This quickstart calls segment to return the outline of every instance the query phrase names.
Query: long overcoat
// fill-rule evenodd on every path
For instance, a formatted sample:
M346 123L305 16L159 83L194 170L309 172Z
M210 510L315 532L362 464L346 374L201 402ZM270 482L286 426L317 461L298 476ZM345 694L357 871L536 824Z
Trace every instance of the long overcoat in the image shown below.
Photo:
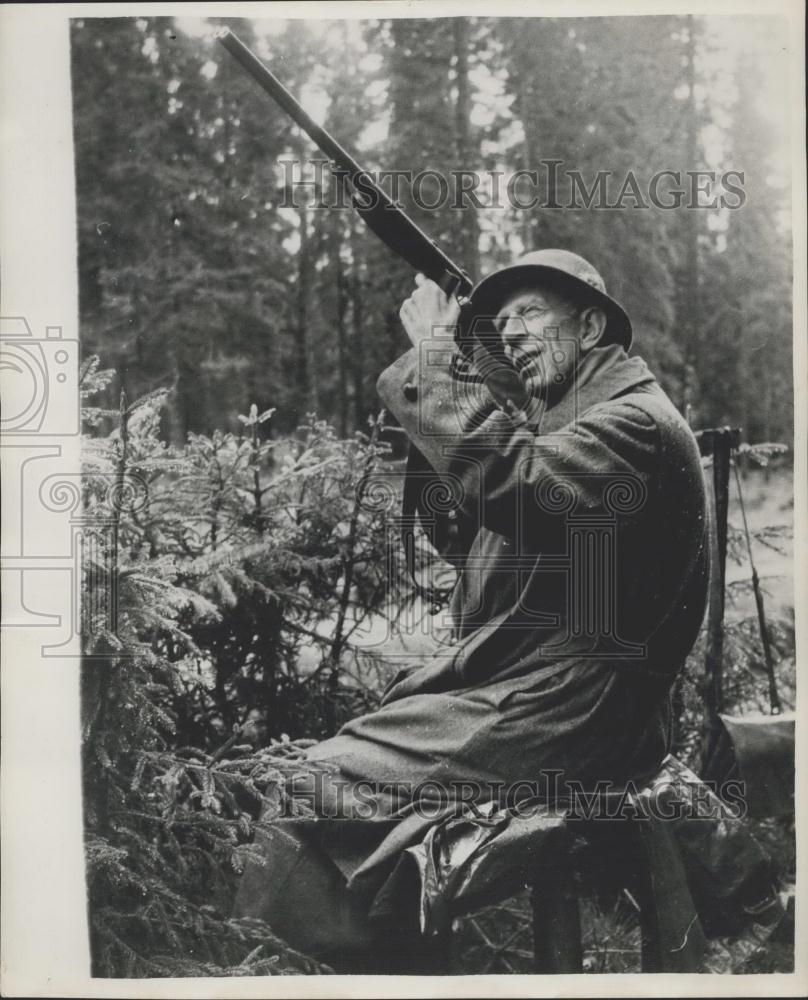
M464 544L453 603L454 641L398 675L388 687L380 709L356 718L308 752L310 760L335 765L345 780L387 786L375 800L377 825L348 820L318 826L319 844L356 892L377 893L401 849L423 835L427 821L413 807L421 790L471 781L478 788L500 788L535 779L547 771L579 783L641 781L657 768L668 750L668 693L698 633L705 607L708 572L705 499L698 448L691 432L642 359L610 344L590 351L535 424L523 425L497 407L483 388L471 390L457 380L449 363L436 363L428 348L408 351L379 377L378 392L443 485L442 509L453 508ZM257 883L244 889L245 912L262 897Z
M338 735L312 749L314 757L337 761L347 774L390 781L450 777L515 781L543 768L560 769L573 780L623 780L647 775L666 753L666 695L697 635L704 614L708 573L705 498L698 448L691 431L642 360L611 344L586 355L568 389L542 416L537 429L518 425L490 400L462 398L450 367L431 364L412 349L381 375L378 392L445 485L471 543L460 563L460 578L453 600L456 641L424 663L404 671L388 688L381 709L349 722Z

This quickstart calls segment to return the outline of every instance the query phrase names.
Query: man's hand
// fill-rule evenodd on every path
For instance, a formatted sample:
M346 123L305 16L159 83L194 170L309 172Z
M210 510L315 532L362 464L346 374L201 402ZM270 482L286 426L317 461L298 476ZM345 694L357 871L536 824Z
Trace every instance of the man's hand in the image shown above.
M438 337L452 337L460 315L460 307L456 300L447 296L436 283L419 273L415 279L416 287L411 296L404 301L399 314L404 327L413 346L417 347L422 340Z

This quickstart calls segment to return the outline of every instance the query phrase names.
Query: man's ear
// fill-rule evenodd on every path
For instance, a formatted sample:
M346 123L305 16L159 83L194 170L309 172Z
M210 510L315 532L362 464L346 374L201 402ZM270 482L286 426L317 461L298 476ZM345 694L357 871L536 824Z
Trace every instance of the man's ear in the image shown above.
M581 346L586 351L594 347L599 343L607 325L607 318L603 309L594 306L584 309L580 316Z

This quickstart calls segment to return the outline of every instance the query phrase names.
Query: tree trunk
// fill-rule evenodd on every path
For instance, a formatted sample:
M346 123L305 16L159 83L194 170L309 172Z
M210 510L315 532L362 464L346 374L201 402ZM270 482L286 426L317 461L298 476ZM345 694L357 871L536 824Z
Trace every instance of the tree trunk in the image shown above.
M473 154L470 117L471 109L470 87L468 74L469 18L459 17L452 21L456 67L457 99L455 108L456 151L458 168L462 171L476 169L479 157ZM457 233L461 259L468 272L475 278L479 276L479 228L475 207L466 203L457 213L458 222Z
M336 290L337 299L336 322L338 357L338 402L340 435L344 438L348 436L348 348L347 339L346 316L348 305L348 291L344 266L340 254L340 233L334 232L334 251Z
M295 355L295 379L298 389L298 419L302 420L314 404L310 366L309 347L309 309L311 290L311 279L309 255L310 251L308 211L305 205L300 206L300 246L298 254L297 311L295 328L296 332Z
M350 368L353 393L354 420L357 428L362 428L366 415L364 392L364 304L363 299L365 291L362 279L362 259L358 235L352 221L351 226L351 238L352 258L350 295L352 308L352 325L350 351Z
M687 402L697 394L698 387L693 385L695 373L698 369L699 280L699 211L693 209L685 213L685 258L679 297L680 327L684 336L684 356L683 397ZM687 108L685 119L685 156L686 170L698 170L698 118L695 93L696 24L693 15L688 15L686 20L688 36L686 55L686 81L688 89Z

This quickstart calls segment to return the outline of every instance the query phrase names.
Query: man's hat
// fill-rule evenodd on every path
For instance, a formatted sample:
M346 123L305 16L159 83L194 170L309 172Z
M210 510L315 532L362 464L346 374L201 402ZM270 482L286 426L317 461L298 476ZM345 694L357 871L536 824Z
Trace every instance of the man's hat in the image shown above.
M481 280L472 290L469 297L477 315L496 315L508 294L544 278L551 278L557 284L560 280L572 295L576 290L586 292L586 301L603 309L608 319L603 339L620 343L627 349L631 346L633 333L630 319L621 305L607 294L604 281L598 271L585 259L571 252L559 249L545 249L525 254L512 265L494 272Z

